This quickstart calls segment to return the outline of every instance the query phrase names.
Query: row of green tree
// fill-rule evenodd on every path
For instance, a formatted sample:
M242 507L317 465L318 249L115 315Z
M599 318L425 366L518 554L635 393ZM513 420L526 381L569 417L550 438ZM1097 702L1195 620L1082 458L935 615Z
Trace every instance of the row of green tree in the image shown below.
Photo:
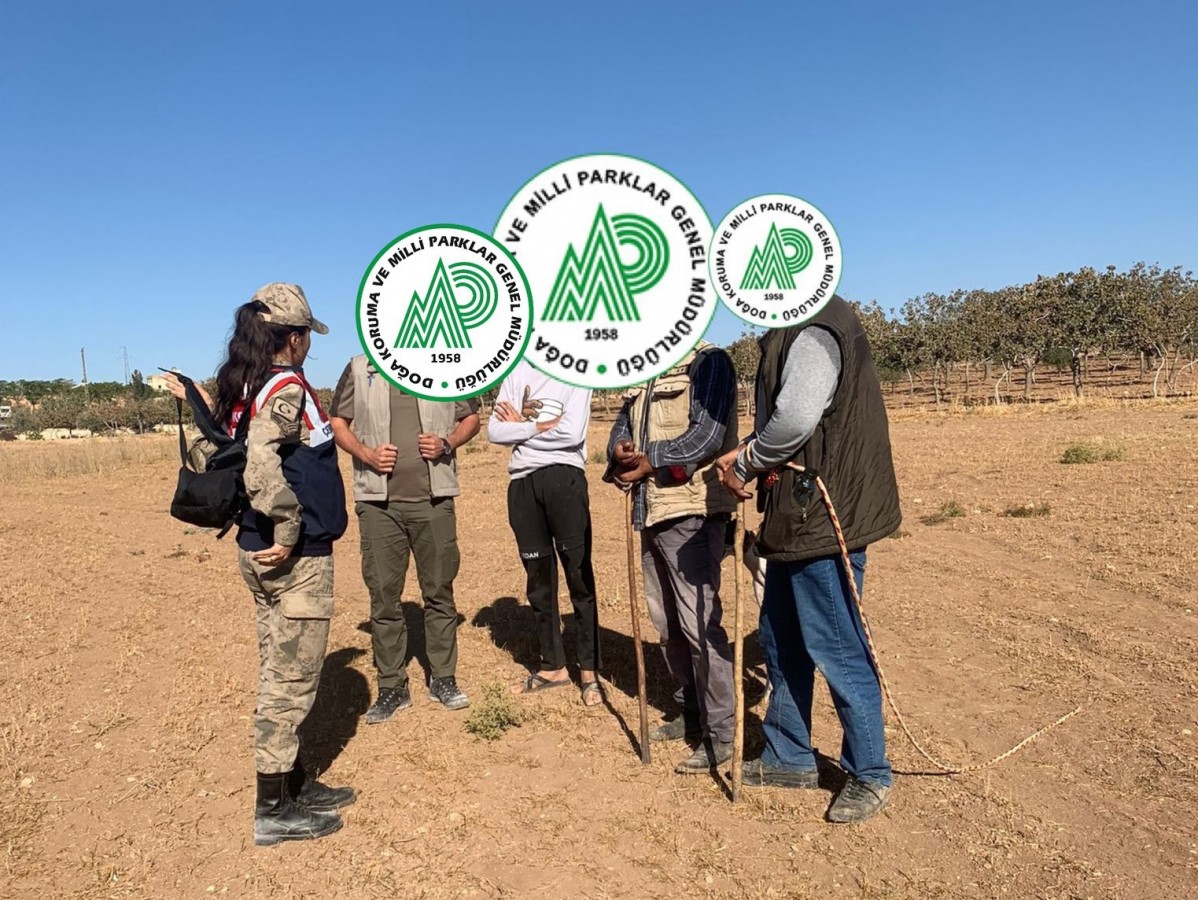
M1179 267L1166 269L1140 262L1123 272L1110 265L1102 272L1089 268L1037 278L1034 282L991 290L956 291L949 294L926 294L908 301L896 317L890 317L875 303L862 306L862 315L879 367L909 374L930 369L938 403L952 369L990 365L995 387L1014 370L1021 370L1028 399L1038 366L1065 361L1071 370L1074 392L1083 395L1088 358L1138 358L1143 371L1150 372L1153 397L1176 391L1180 374L1194 365L1195 338L1198 333L1198 280Z
M86 400L80 387L67 392L45 397L36 406L20 405L12 407L11 416L2 423L9 433L34 437L49 429L63 429L107 433L133 432L142 433L153 430L157 426L177 423L176 405L172 397L160 395L139 399L120 397L101 400ZM184 420L191 421L190 409L184 404Z
M1090 359L1103 356L1113 367L1131 360L1138 365L1154 397L1177 392L1180 375L1198 364L1198 281L1190 271L1138 263L1123 272L1110 265L1104 272L1089 268L1037 278L1034 282L991 290L958 290L948 294L928 293L910 300L892 316L875 301L857 304L877 367L886 381L908 380L913 394L916 377L929 376L937 404L954 393L968 399L972 388L982 385L997 398L999 385L1016 371L1023 375L1024 397L1029 400L1037 369L1050 366L1069 369L1075 393L1083 396ZM746 333L728 347L743 384L752 383L757 362L756 334ZM957 373L955 384L950 384L951 373Z
M999 386L1017 370L1023 375L1025 398L1030 398L1037 370L1046 366L1068 367L1077 396L1084 393L1089 360L1097 355L1120 360L1137 359L1154 397L1177 392L1180 375L1198 365L1198 281L1190 271L1138 263L1124 272L1111 265L1102 272L1091 268L1037 278L1034 282L991 290L959 290L946 294L928 293L910 300L892 316L875 301L857 304L879 370L887 381L908 380L913 394L916 378L929 376L937 404L957 393L969 401L972 389L980 386L998 398ZM79 387L64 378L50 381L0 381L0 402L14 403L11 431L38 431L48 428L143 431L176 420L172 398L152 393L137 370L128 385L102 381ZM757 336L749 331L728 346L746 395L755 375L758 355ZM600 406L618 408L621 392L597 392Z
M78 386L69 379L0 381L0 401L11 403L23 401L36 405L48 398L72 396L77 392L87 402L100 402L126 400L144 400L150 398L154 392L146 383L140 371L135 369L128 384L113 381L95 382Z
M0 402L11 405L11 415L0 423L8 435L23 434L34 437L49 429L90 431L94 433L131 431L143 433L161 425L174 423L178 420L173 398L155 393L145 382L140 371L134 370L129 384L114 382L92 382L86 385L77 385L68 379L0 381ZM189 410L185 410L185 418L190 419Z

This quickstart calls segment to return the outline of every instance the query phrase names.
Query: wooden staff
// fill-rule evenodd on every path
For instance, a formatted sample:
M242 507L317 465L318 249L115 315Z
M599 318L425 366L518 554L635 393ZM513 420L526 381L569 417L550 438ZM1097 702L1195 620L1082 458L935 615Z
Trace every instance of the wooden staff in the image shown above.
M735 702L733 748L731 767L732 782L731 789L732 803L740 800L743 773L745 705L743 683L743 604L742 577L744 569L743 548L745 533L745 503L742 499L739 505L735 530L734 558L735 562L734 585L734 698Z
M648 732L649 728L645 668L642 644L636 585L636 568L634 546L632 489L625 492L625 501L626 511L625 522L628 578L633 641L637 670L641 760L647 766L651 760Z

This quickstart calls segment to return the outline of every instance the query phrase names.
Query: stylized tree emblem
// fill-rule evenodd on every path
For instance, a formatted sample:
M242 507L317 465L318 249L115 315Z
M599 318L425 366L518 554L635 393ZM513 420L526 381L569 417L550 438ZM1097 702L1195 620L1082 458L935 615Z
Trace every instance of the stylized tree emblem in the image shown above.
M766 241L761 248L754 246L741 288L751 290L776 289L795 289L794 276L807 267L812 258L813 250L809 238L800 230L788 228L779 229L775 223L771 225Z
M498 302L498 287L488 270L472 262L458 262L446 266L443 260L439 259L428 289L423 297L416 290L406 311L394 347L424 349L435 347L441 339L446 347L458 349L472 347L468 332L489 320L496 310ZM464 291L470 296L466 303L459 303L456 290Z
M593 321L601 305L608 319L615 322L641 320L634 296L648 290L660 281L668 268L669 248L664 234L652 220L636 214L615 215L609 219L600 204L580 259L572 243L568 247L542 316L544 321ZM621 245L636 250L635 260L625 265L620 256Z

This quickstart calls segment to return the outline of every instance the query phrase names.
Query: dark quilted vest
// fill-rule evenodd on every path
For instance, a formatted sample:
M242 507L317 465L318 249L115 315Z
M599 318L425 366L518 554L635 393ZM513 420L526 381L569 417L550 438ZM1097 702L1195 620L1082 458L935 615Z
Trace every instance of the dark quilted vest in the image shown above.
M811 321L791 328L771 330L760 340L761 356L757 378L758 422L765 422L773 414L780 387L780 377L791 345L804 328L817 325L828 329L838 341L842 358L841 376L831 405L825 412L813 435L792 461L818 472L826 484L842 526L849 551L859 549L894 532L901 523L900 503L893 464L887 418L880 385L864 330L853 308L837 295ZM817 489L806 490L794 471L786 467L774 487L766 488L764 476L758 480L758 507L765 517L758 539L758 552L767 560L798 561L840 552L832 524Z

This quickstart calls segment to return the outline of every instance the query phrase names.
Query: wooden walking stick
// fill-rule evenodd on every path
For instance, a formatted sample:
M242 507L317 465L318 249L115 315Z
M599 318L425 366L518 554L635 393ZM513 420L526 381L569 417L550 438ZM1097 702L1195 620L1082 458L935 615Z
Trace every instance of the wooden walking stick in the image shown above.
M734 559L735 563L734 584L734 639L733 643L734 659L734 721L733 752L731 766L732 783L731 788L732 803L737 803L740 798L743 774L745 705L743 685L743 605L742 579L744 567L743 548L745 533L745 501L739 503L735 531Z
M632 489L625 492L625 504L626 508L625 523L628 576L632 631L637 671L641 759L643 764L648 765L651 760L648 732L648 713L645 669L636 586L636 574L634 549Z

